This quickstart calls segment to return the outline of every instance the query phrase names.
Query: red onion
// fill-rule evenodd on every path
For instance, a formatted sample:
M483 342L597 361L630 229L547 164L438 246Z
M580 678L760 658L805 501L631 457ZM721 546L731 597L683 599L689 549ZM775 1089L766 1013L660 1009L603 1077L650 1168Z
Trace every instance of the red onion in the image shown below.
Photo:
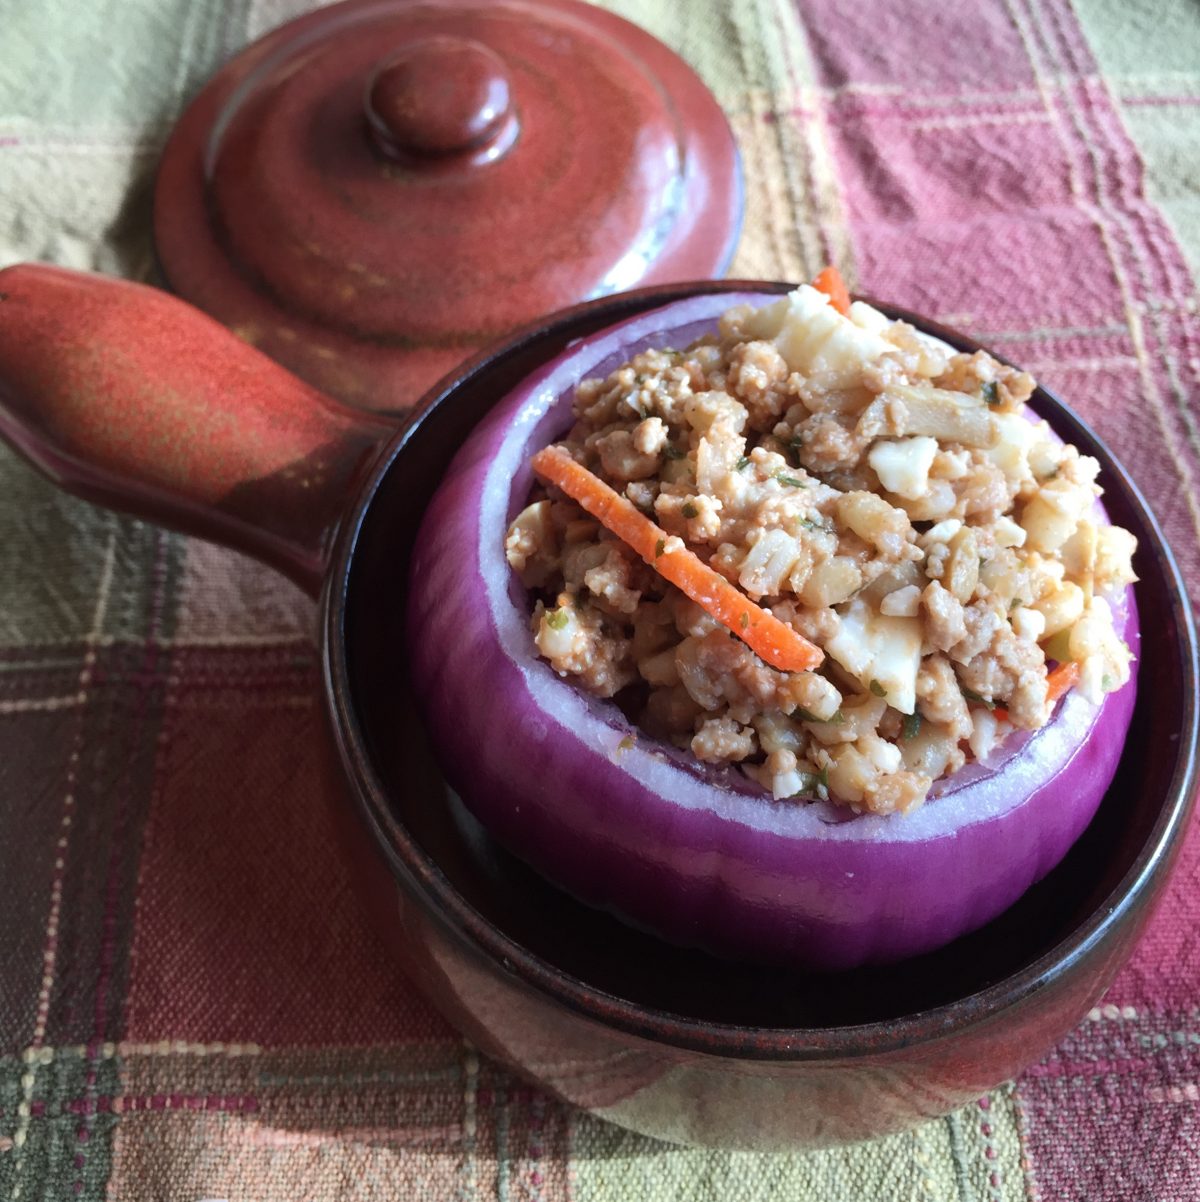
M614 704L589 698L537 657L529 626L530 602L504 558L504 533L531 491L530 455L569 429L574 388L584 377L603 376L646 347L681 348L715 328L715 317L735 304L777 299L751 294L716 294L685 300L578 342L499 403L460 451L426 514L413 557L408 624L412 676L446 780L496 839L571 894L671 940L735 958L832 969L896 960L936 948L996 917L1057 864L1089 823L1116 770L1134 704L1134 681L1095 708L1076 692L1068 694L1047 726L1031 735L1013 736L990 769L974 764L938 784L926 804L910 815L856 815L831 803L777 802L734 770L709 768L635 731ZM1135 654L1138 622L1129 590L1116 621Z

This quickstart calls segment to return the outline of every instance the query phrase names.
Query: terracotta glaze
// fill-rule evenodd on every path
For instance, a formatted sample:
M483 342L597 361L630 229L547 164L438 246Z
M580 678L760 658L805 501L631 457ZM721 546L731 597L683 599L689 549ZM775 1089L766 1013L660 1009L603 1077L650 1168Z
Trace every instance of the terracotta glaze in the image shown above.
M693 292L784 289L788 286L734 281L647 289L578 306L522 332L465 365L428 394L405 426L384 438L382 423L324 398L180 303L143 288L45 268L22 267L0 272L0 433L69 491L252 551L313 587L324 564L320 617L326 701L351 796L333 796L355 880L373 892L380 925L434 1004L481 1048L556 1095L638 1131L679 1142L753 1148L823 1147L904 1129L976 1098L1038 1059L1087 1013L1123 964L1167 883L1193 803L1199 714L1195 629L1177 568L1138 489L1096 436L1053 396L1039 390L1033 406L1064 437L1099 460L1107 510L1139 538L1137 598L1142 613L1141 688L1116 776L1091 824L1060 865L995 921L937 951L893 964L825 974L739 964L667 944L567 897L497 846L443 784L421 726L420 700L408 689L403 614L409 557L419 517L465 436L506 392L575 339ZM963 349L975 346L952 332L909 318Z
M646 283L720 275L732 255L742 215L737 151L723 112L690 67L650 35L612 14L574 0L507 0L490 5L461 0L349 0L296 19L240 53L215 76L183 116L164 153L155 196L155 237L164 274L174 290L331 395L366 408L400 410L464 357L562 305Z
M87 499L235 546L280 569L315 595L324 576L331 540L349 494L380 443L395 433L395 422L346 408L303 383L206 316L158 289L37 264L0 271L0 433L64 489Z
M509 76L502 59L477 41L441 35L417 40L383 63L369 81L365 109L370 127L384 153L417 169L431 165L427 160L490 162L509 150L520 131Z

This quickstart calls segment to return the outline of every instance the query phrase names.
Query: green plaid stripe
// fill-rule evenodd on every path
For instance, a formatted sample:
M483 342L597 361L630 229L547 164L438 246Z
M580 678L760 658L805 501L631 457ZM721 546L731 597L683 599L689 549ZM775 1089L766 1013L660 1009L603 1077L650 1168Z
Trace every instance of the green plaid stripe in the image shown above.
M911 1133L853 1149L775 1156L668 1148L567 1108L515 1080L454 1037L399 977L389 978L361 916L332 884L321 907L305 908L306 859L330 832L291 803L331 770L318 745L311 605L287 585L242 558L101 513L61 495L0 449L0 806L15 836L0 841L0 882L18 882L0 936L0 1197L240 1198L685 1199L797 1198L1014 1199L1071 1196L1060 1124L1077 1121L1079 1100L1109 1097L1075 1081L1079 1061L1090 1065L1088 1083L1134 1068L1150 1081L1138 1118L1146 1123L1195 1100L1191 1028L1180 1018L1196 991L1170 999L1170 1013L1091 1023L1030 1079ZM226 54L309 4L302 0L130 0L81 8L0 3L0 263L31 257L145 277L150 273L149 192L160 140L188 96ZM828 258L856 271L843 169L830 127L844 104L891 106L909 128L1005 130L1081 111L1081 163L1110 154L1120 132L1092 121L1100 101L1064 94L1071 7L1023 1L949 9L944 58L965 38L1016 21L1044 77L1009 85L1020 62L983 60L973 89L902 87L889 80L826 78L814 63L834 14L781 0L644 4L613 0L609 6L657 34L693 62L729 112L747 177L747 221L734 272L751 276L804 278ZM1144 160L1148 197L1166 213L1194 264L1200 260L1199 11L1191 4L1079 0L1075 15ZM1082 320L1060 311L987 336L1084 396L1099 374L1116 373L1135 394L1149 372L1171 414L1186 410L1196 382L1178 333L1195 316L1194 282L1175 277L1169 292ZM247 755L243 772L272 797L236 831L248 857L223 856L221 840L171 789L198 762L219 777L237 730L273 748L270 762ZM1150 272L1174 250L1139 229L1122 181L1103 217L1121 238L1113 268L1136 272L1145 242ZM251 929L239 935L207 924L217 894L245 889L251 861L270 876ZM1148 1189L1193 1194L1197 1178L1180 1168L1191 1130L1176 1109ZM886 24L887 5L846 18L866 47ZM295 860L263 857L276 821ZM223 964L212 948L256 948L254 963ZM940 314L970 326L996 324L988 310ZM297 1028L309 1001L314 1025L272 1047L268 1035ZM1097 399L1102 420L1125 421L1119 400ZM331 977L346 965L361 976L340 992ZM200 858L191 874L169 875L191 853ZM300 965L272 952L272 943L298 950ZM211 810L233 830L237 819L215 801Z

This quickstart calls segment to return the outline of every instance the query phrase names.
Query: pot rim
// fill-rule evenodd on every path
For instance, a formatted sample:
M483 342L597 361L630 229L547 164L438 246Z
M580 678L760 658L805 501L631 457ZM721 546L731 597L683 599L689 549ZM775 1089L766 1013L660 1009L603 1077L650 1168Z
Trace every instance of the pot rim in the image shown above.
M557 312L466 361L427 393L375 462L339 529L320 602L324 690L343 767L353 784L355 803L396 878L420 901L425 911L499 972L514 975L543 996L592 1021L660 1045L736 1059L799 1062L877 1057L993 1021L1094 958L1125 926L1140 903L1157 896L1172 865L1195 798L1200 737L1200 668L1194 619L1177 563L1143 494L1107 446L1058 396L1041 386L1034 398L1069 430L1068 439L1082 438L1099 452L1103 468L1122 486L1141 520L1148 551L1160 565L1177 608L1182 635L1177 648L1184 685L1176 767L1161 809L1133 864L1088 918L1055 946L1017 972L978 991L929 1010L871 1023L816 1027L755 1027L696 1018L631 1002L569 974L517 943L469 904L391 812L383 784L375 770L354 707L345 636L346 601L360 533L379 488L425 419L450 401L465 382L550 333L611 308L613 325L631 315L699 293L756 291L782 293L796 286L782 282L735 279L653 286L590 301ZM965 350L985 349L976 340L910 312L862 297L884 311Z

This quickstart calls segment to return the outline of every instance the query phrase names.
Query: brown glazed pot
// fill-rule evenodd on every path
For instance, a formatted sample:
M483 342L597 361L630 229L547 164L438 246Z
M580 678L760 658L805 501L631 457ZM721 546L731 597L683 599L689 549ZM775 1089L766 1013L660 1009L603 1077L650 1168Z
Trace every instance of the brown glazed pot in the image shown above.
M564 305L631 287L724 274L734 250L741 221L742 187L736 142L722 109L692 67L652 35L605 9L575 0L342 0L297 17L242 50L220 69L189 105L164 149L155 187L155 246L171 290L214 316L324 392L364 408L401 410L468 356Z
M497 846L445 789L420 729L419 700L407 692L402 613L411 540L428 498L458 445L499 396L574 338L690 293L787 288L735 280L645 289L568 309L465 364L431 391L402 428L331 401L181 302L152 289L38 266L0 271L0 434L61 485L84 497L247 550L319 595L326 701L358 813L340 804L357 875L373 889L380 922L433 1002L481 1048L560 1097L638 1131L684 1143L762 1148L827 1146L897 1131L970 1101L1039 1058L1087 1012L1123 965L1166 882L1192 805L1198 718L1196 647L1191 615L1176 566L1140 493L1101 442L1057 400L1040 390L1033 405L1065 437L1100 460L1109 514L1137 535L1143 682L1119 771L1092 824L1059 867L999 919L940 951L898 964L824 976L726 963L657 941L559 893ZM920 322L958 347L974 348L969 339Z

